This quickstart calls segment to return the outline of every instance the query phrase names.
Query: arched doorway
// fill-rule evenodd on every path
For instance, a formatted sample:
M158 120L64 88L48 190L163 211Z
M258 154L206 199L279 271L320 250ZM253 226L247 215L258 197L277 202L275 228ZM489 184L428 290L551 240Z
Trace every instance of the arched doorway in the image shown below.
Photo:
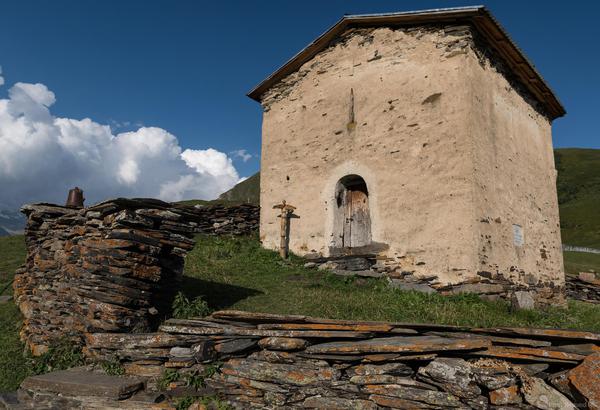
M371 234L371 223L369 207L369 195L366 183L362 177L353 174L345 176L339 180L336 186L336 205L334 221L334 241L338 248L346 249L364 247L370 245L372 241Z

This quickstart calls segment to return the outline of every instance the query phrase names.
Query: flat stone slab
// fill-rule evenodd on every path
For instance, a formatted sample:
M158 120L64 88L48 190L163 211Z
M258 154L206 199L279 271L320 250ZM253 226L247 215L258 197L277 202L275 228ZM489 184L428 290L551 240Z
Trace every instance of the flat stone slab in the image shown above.
M368 323L362 324L352 324L318 323L286 323L284 324L264 324L258 325L258 329L279 330L318 330L345 331L368 332L389 332L393 330L395 333L416 334L419 332L409 329L394 328L394 326L387 324L372 324Z
M600 408L600 353L596 353L589 356L577 367L571 370L568 374L568 379L578 392L586 398L588 407L591 409L596 409Z
M0 393L0 408L2 409L6 408L7 409L16 409L19 403L18 402L17 396L16 392L3 392L5 393Z
M412 353L431 352L472 350L485 348L491 346L491 341L483 339L457 339L434 336L409 336L404 337L373 338L373 339L358 341L346 341L326 343L309 346L306 350L307 353L325 354L351 354L374 353L394 353L401 352Z
M0 304L5 303L7 303L13 300L13 299L12 295L0 295Z
M286 315L240 311L236 310L224 310L211 313L211 318L226 319L230 319L242 321L259 322L304 322L307 316L301 315Z
M554 363L567 362L576 364L584 359L585 356L573 353L552 350L541 348L515 347L498 346L493 346L484 351L474 353L474 355L490 357L494 357L508 359L519 359L547 363Z
M197 326L193 323L189 325L173 325L174 320L169 320L158 329L162 332L176 334L199 335L245 336L266 337L306 338L350 338L365 339L371 336L371 333L348 331L307 330L271 330L235 327L225 327L221 328Z
M436 293L437 291L428 285L423 283L419 283L409 282L403 280L397 279L391 279L389 283L390 287L395 289L399 289L405 291L414 291L431 294L432 293Z
M474 334L466 332L441 332L431 331L424 334L429 335L457 338L481 338L490 340L494 344L502 344L537 347L547 347L553 345L549 341L520 338L511 338L498 336L479 334Z
M129 349L144 348L160 348L177 346L183 343L187 343L191 344L199 342L205 339L205 337L199 336L172 335L168 334L152 333L127 334L126 333L89 333L85 335L87 346L93 348L110 348L121 349L125 348Z
M128 377L112 376L101 373L89 371L82 368L75 368L69 370L57 371L41 375L29 377L22 382L20 388L30 390L58 393L64 396L91 396L111 398L115 400L125 399L129 397L134 393L144 388L144 383L141 379Z
M600 342L600 334L590 332L558 329L528 328L473 328L468 331L476 333L484 333L505 335L509 335L515 337L538 337L553 340L563 340L586 341Z
M350 277L356 276L360 277L377 278L381 278L385 276L384 273L374 271L369 269L367 270L339 270L335 269L337 270L333 270L333 273L339 276Z
M338 380L340 376L340 371L328 366L310 368L297 365L274 363L269 363L256 360L246 359L232 359L225 363L221 369L221 373L228 376L232 376L273 383L283 384L287 384L295 386L303 386L321 383L328 383L334 380Z

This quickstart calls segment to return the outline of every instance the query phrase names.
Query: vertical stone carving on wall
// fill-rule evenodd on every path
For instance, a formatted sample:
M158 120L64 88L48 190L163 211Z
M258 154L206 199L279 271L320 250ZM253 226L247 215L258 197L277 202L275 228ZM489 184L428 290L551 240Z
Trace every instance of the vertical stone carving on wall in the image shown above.
M120 198L82 209L75 209L49 204L26 205L21 210L28 218L25 236L28 256L25 264L16 274L14 284L15 300L25 318L21 336L35 355L43 353L53 341L66 337L78 343L87 332L139 332L148 331L167 315L172 296L182 275L185 255L194 247L193 234L197 232L242 234L250 231L258 225L258 208L247 205L233 208L215 207L195 208L175 205L152 199L126 199Z

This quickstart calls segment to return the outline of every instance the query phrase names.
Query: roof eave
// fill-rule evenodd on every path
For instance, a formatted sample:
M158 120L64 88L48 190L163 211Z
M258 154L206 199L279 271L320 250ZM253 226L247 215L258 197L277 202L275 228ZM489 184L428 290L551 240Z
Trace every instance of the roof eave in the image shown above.
M339 34L351 26L371 26L380 24L401 25L415 25L436 22L458 22L463 19L472 24L505 61L518 78L545 107L548 114L552 120L565 115L566 111L556 96L521 50L515 44L507 33L484 6L473 6L459 8L427 10L412 12L345 16L294 56L246 95L260 103L263 94L267 91L277 82L298 69L317 54Z

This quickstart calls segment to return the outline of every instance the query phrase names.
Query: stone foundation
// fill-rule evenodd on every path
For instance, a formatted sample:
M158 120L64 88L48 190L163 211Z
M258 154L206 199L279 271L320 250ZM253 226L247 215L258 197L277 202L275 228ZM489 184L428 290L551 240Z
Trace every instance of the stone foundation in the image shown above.
M431 293L437 292L445 296L463 293L475 293L488 300L513 299L515 294L522 292L529 293L534 302L536 307L557 306L566 306L565 286L550 280L545 280L524 272L514 271L512 278L507 278L500 272L477 272L476 276L459 283L450 284L440 282L438 275L416 275L414 271L407 271L391 258L379 258L374 255L355 256L307 259L306 267L311 267L330 270L337 274L345 276L358 276L376 278L387 278L391 287L404 290ZM600 292L600 280L597 284L580 281L575 282L571 279L569 283L569 295L573 298L588 301L596 298L596 293ZM585 291L580 293L576 290L585 288ZM582 298L586 294L589 298Z
M35 355L43 353L53 341L66 337L79 343L86 332L139 332L152 330L168 313L173 293L182 274L185 254L194 247L193 234L200 232L211 234L248 234L258 225L258 208L250 205L227 208L220 206L194 207L176 205L152 199L126 199L120 198L82 209L76 209L50 204L26 205L22 210L28 217L25 237L28 255L25 265L15 274L14 289L15 301L26 319L20 335Z

